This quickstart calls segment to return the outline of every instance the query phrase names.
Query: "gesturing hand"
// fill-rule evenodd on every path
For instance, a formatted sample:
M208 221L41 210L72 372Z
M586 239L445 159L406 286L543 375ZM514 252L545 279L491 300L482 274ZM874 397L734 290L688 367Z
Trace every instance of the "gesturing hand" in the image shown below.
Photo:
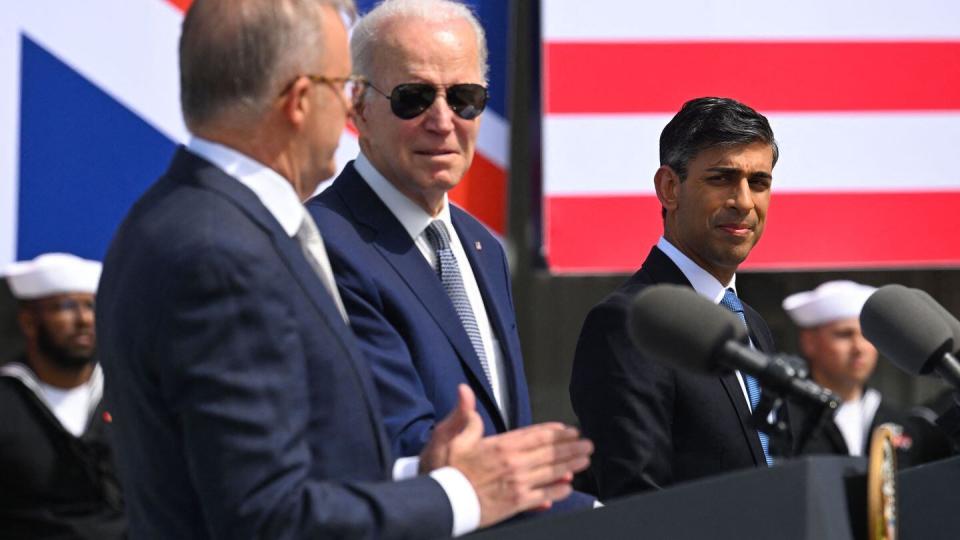
M593 448L591 441L580 439L578 430L560 423L544 423L484 438L482 420L475 410L475 399L471 390L464 385L459 385L460 400L456 409L435 427L434 434L421 456L421 471L427 471L444 466L453 466L463 473L476 491L481 507L481 527L493 524L526 510L548 507L553 502L571 494L570 483L574 473L587 468Z

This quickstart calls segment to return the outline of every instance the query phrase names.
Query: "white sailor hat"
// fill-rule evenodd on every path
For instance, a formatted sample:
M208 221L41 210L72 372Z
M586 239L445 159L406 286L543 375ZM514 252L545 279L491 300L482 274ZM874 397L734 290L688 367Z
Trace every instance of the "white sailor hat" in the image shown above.
M849 281L844 280L825 282L812 291L801 292L788 296L782 303L783 308L798 327L812 327L838 320L858 317L865 303L876 288Z
M100 262L83 259L70 254L60 253L51 253L41 255L30 261L15 262L7 266L3 272L14 296L20 300L31 300L64 293L95 293L100 276L102 266Z

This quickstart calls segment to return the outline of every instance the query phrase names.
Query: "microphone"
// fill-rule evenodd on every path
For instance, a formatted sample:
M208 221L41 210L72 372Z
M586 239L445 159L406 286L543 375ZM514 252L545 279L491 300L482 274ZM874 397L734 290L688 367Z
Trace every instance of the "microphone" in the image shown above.
M935 424L951 441L955 449L960 449L960 391L955 391L949 408L935 419ZM912 289L912 291L925 301L928 305L938 313L950 329L953 339L954 357L960 357L960 322L932 297L927 293L919 289Z
M780 355L770 356L749 347L746 329L738 316L732 312L707 300L690 288L672 285L658 285L645 288L632 300L628 316L628 332L637 349L645 356L670 365L677 365L692 371L709 374L721 371L724 367L740 370L755 377L762 386L776 393L793 396L799 400L821 407L838 408L840 401L835 394L811 381L800 377L792 362Z
M951 332L953 339L954 356L960 356L960 321L956 318L940 304L930 295L926 292L920 289L911 288L910 290L920 297L929 306L937 312L941 318L947 325Z
M916 291L900 285L894 284L882 287L872 294L863 307L860 318L863 335L876 346L879 351L901 369L912 374L930 374L933 370L956 388L960 388L960 363L954 353L954 332L947 320L933 304L939 305L932 298L928 300Z

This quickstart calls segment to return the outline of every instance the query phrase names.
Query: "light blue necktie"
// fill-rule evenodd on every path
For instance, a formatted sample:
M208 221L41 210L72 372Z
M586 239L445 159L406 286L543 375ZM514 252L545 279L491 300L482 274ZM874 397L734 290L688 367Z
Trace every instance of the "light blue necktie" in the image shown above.
M732 288L727 288L720 303L724 307L738 315L742 322L749 332L749 328L745 318L743 305ZM745 385L752 409L756 409L759 403L761 395L761 390L757 381L753 376L741 372ZM769 438L767 434L759 430L758 433L766 462L769 466L774 463L769 451Z
M472 307L470 303L456 259L450 245L450 238L444 222L435 219L425 230L427 240L436 253L437 261L436 271L456 311L476 353L488 382L493 383L481 336Z

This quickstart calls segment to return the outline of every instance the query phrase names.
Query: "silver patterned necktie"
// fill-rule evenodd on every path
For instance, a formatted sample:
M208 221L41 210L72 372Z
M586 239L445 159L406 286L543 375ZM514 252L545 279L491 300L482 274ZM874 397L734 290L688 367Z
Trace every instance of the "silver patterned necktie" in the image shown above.
M456 311L476 353L488 382L492 385L492 378L478 325L464 285L462 276L451 246L448 231L443 221L435 220L424 231L428 242L436 253L436 271Z
M316 224L305 208L300 226L295 236L301 247L306 259L318 276L333 300L343 320L349 324L349 319L335 282L334 276L326 249Z
M745 318L743 305L732 289L728 288L725 292L720 304L724 307L738 315L744 326L750 332ZM741 372L750 402L753 410L757 408L761 395L761 390L757 381L753 376ZM759 430L758 433L766 462L768 466L773 465L773 460L770 454L769 447L769 438L767 434Z

